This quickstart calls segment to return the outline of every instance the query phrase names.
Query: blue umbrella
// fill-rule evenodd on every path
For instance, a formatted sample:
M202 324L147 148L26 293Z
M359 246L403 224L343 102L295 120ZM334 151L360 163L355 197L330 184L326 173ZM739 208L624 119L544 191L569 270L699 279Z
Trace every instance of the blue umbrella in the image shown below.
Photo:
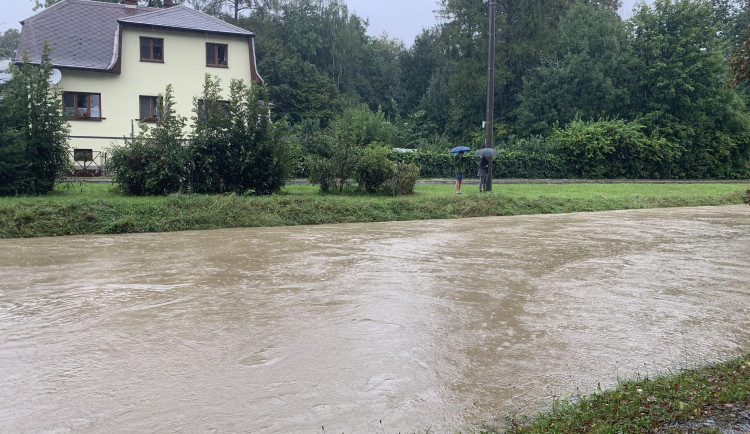
M467 152L471 150L471 148L464 146L457 146L459 147L452 148L450 151L450 153L454 153Z

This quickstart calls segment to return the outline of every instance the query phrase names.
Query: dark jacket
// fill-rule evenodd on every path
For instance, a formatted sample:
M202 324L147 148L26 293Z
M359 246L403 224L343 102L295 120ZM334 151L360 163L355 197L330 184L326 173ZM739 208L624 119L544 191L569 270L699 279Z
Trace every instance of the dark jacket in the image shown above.
M478 171L478 176L485 176L489 174L489 161L488 159L484 157L480 159Z
M466 162L466 158L456 155L454 158L454 168L455 174L461 174L465 173Z

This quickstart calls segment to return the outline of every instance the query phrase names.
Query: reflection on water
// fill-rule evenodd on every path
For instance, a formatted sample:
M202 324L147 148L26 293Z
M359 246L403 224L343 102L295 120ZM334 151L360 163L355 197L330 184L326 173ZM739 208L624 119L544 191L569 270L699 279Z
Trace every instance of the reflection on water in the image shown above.
M750 208L735 206L389 223L337 225L109 236L0 240L0 432L161 430L271 432L445 431L473 426L511 412L534 412L555 396L586 393L624 378L725 358L750 349Z

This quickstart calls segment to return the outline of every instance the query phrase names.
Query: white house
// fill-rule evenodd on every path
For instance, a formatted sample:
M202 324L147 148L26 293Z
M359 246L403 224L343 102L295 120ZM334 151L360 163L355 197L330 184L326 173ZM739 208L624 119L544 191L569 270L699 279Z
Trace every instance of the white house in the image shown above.
M48 40L52 49L51 57L54 68L52 80L57 82L61 89L65 115L70 119L70 142L77 165L95 168L102 165L106 150L136 129L138 120L153 121L159 116L156 110L156 96L164 91L168 83L173 85L177 113L190 118L192 114L193 98L201 94L205 73L219 77L228 100L230 79L241 79L247 83L263 81L257 72L253 33L185 6L172 6L172 0L164 0L164 8L137 7L136 0L125 0L125 5L85 0L64 0L23 21L17 61L21 61L23 53L27 53L32 63L40 63L44 42Z

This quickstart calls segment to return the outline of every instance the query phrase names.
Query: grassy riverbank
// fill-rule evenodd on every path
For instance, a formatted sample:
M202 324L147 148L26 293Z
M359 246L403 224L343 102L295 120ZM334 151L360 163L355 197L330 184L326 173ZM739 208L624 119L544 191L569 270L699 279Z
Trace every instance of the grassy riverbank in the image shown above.
M657 184L635 183L599 184L509 184L495 185L491 193L479 194L476 185L464 185L462 196L454 194L452 185L418 185L413 196L392 197L351 193L343 196L319 194L316 186L292 185L285 187L281 194L264 197L228 195L174 195L163 197L127 197L114 192L111 184L74 183L58 185L55 192L48 196L0 198L0 238L174 231L248 227L457 218L643 208L742 204L745 184Z
M513 418L510 433L626 433L646 432L665 433L693 433L750 432L750 356L746 355L727 362L668 376L625 382L613 390L603 391L582 398L576 402L557 402L550 413L538 415L530 424Z

